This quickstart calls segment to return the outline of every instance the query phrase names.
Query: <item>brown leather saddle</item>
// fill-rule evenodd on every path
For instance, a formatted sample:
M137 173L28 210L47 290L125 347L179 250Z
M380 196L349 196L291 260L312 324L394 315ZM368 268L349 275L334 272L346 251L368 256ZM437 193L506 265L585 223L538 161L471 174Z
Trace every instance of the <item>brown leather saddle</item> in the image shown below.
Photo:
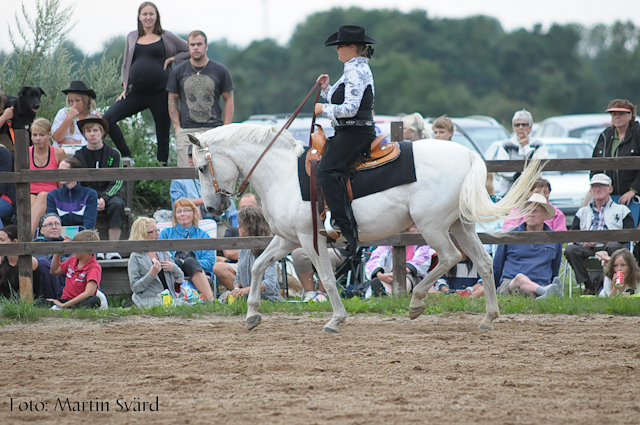
M365 157L354 166L349 172L354 172L378 167L393 161L398 158L401 152L398 142L394 142L381 145L381 142L386 139L386 135L381 134L372 141L369 156ZM326 144L326 135L321 125L315 124L316 129L311 136L311 148L307 151L305 163L305 171L314 181L315 168L322 158ZM353 201L353 196L351 188L350 179L345 178L350 201Z

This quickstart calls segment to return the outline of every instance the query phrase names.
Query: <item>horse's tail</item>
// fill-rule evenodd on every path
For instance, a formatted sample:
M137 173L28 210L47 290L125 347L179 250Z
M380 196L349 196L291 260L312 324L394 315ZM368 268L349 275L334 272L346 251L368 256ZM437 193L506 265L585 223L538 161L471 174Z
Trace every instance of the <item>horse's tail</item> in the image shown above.
M510 211L515 207L522 207L534 183L540 176L544 164L538 159L533 159L527 164L522 173L502 200L496 203L492 202L486 189L487 172L485 163L477 153L470 151L471 168L464 181L461 188L459 200L460 217L466 223L489 222L507 217Z

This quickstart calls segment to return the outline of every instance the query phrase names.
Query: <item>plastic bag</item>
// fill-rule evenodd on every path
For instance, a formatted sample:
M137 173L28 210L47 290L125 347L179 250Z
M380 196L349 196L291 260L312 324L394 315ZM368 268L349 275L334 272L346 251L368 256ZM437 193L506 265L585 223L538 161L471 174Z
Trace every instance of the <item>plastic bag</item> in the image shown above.
M181 283L180 287L180 291L179 298L183 300L192 305L199 303L205 303L205 299L203 295L198 291L192 283L186 280Z

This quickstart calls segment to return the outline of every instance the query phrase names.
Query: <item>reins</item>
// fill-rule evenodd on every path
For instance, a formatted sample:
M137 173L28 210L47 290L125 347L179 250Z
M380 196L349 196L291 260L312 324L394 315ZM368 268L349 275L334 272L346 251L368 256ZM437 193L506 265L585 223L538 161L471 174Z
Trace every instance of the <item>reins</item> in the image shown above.
M279 131L265 149L253 166L239 187L234 196L241 196L246 190L249 184L248 180L259 163L266 153L285 129L288 129L297 115L313 93L313 91L317 89L316 102L319 94L319 84L317 81L285 124ZM314 117L313 121L315 122L315 114L312 116ZM209 160L210 167L212 171L210 159ZM214 183L214 187L218 185Z

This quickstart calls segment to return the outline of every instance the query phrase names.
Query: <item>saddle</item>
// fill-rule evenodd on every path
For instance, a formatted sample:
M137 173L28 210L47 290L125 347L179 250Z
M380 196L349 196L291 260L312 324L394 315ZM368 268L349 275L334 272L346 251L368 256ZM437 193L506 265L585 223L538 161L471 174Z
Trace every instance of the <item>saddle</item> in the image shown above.
M401 151L398 143L396 142L381 145L381 142L388 136L381 134L375 138L371 144L369 155L362 159L349 169L349 172L355 172L375 168L393 161L399 157ZM326 136L322 126L318 124L314 124L316 129L311 136L311 149L308 150L305 161L305 171L311 178L315 171L315 167L321 161L326 145ZM350 201L353 201L353 195L351 187L350 179L346 178L346 183Z
M308 151L305 160L305 171L310 178L312 214L312 218L314 229L316 226L317 211L322 211L320 214L321 221L327 218L328 207L321 189L315 177L317 167L322 158L326 145L326 135L320 124L314 124L315 131L311 134L311 147ZM349 199L349 203L353 201L353 193L351 185L351 179L347 176L353 172L375 168L393 161L399 157L401 152L398 142L381 145L381 143L386 137L386 135L378 135L371 144L368 155L357 162L348 170L345 179ZM338 239L339 235L334 232L327 235L333 239ZM317 234L314 233L314 247L317 253Z

